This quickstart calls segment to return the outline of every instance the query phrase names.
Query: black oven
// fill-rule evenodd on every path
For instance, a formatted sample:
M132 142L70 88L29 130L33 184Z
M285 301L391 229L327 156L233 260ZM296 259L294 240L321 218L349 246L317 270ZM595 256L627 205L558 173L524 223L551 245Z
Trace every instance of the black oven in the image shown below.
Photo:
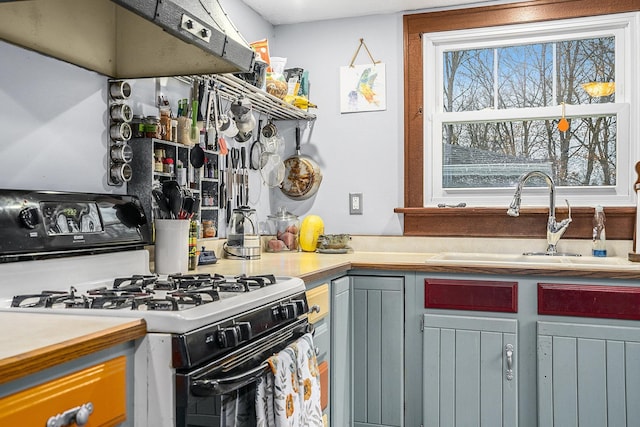
M257 379L265 374L269 368L267 359L285 348L307 333L312 332L312 328L307 319L308 309L305 294L301 293L241 315L215 326L211 326L185 334L173 335L172 346L173 363L176 370L175 379L176 427L204 427L221 426L221 407L223 398L233 398L238 393L250 393Z

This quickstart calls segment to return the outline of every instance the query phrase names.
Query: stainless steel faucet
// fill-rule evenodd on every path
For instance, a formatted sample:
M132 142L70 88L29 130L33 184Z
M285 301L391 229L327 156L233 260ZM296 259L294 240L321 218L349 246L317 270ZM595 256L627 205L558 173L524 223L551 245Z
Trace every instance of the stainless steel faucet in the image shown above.
M549 203L549 215L547 227L547 247L545 255L558 255L556 247L558 242L568 227L572 220L571 215L571 208L567 199L565 200L569 210L568 217L558 223L555 218L555 185L552 178L544 172L538 171L531 171L523 174L519 177L515 193L512 201L507 212L509 216L518 217L521 203L521 194L525 183L530 177L535 176L543 178L549 187L550 202Z

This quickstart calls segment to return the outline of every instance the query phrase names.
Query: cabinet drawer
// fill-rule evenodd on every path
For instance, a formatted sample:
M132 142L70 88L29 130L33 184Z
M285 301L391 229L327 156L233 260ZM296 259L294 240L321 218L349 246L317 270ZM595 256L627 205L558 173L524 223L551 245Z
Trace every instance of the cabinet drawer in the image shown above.
M307 291L306 294L310 312L308 317L309 323L314 323L325 317L329 314L329 284L324 284Z
M114 426L126 420L126 356L121 356L110 360L19 392L8 396L0 400L0 425L7 426L46 426L49 418L90 402L93 406L93 411L89 416L88 426Z

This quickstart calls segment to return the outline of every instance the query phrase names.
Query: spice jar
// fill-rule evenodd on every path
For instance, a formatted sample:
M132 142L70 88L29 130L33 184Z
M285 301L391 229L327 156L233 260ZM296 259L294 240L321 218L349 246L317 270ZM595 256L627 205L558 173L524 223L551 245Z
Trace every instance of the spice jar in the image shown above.
M145 138L159 138L160 136L159 132L160 122L157 116L147 116L144 120Z
M145 138L145 132L144 117L140 115L134 115L130 123L130 125L132 132L132 138Z
M269 231L272 237L266 240L265 249L268 252L295 251L299 251L299 220L297 216L287 211L285 207L280 207L275 215L268 215L268 223Z

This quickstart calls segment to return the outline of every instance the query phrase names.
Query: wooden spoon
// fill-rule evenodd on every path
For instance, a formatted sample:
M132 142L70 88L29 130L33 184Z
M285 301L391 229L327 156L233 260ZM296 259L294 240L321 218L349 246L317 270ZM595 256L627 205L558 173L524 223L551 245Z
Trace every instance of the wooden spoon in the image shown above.
M569 123L565 117L565 102L561 103L562 109L562 117L559 121L557 126L559 131L564 132L566 132L569 128Z

